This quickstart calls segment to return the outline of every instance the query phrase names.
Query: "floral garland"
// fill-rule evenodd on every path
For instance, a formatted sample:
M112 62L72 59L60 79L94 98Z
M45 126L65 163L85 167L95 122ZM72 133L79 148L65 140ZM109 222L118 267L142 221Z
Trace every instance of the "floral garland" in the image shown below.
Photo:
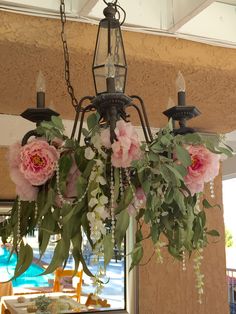
M65 129L59 117L53 117L51 122L42 122L37 129L39 137L32 140L22 147L18 144L13 145L9 152L10 175L15 184L18 197L13 207L11 217L5 225L0 228L2 239L5 243L8 237L13 236L13 249L18 252L18 261L15 271L15 278L24 272L31 264L33 257L32 248L21 240L38 225L39 231L39 249L42 257L47 248L51 235L59 235L51 262L43 274L51 273L60 266L65 265L71 251L77 268L80 262L88 275L93 276L87 267L82 252L82 234L85 233L94 252L98 246L103 251L105 268L113 256L115 246L120 248L130 222L130 216L134 217L137 222L136 239L132 253L132 263L130 269L139 264L143 256L143 224L149 225L149 236L159 260L162 261L161 251L166 248L173 257L183 261L183 269L187 268L185 263L186 255L196 251L200 254L207 243L207 235L218 236L217 230L208 230L206 226L206 217L204 209L212 206L203 196L204 185L211 181L211 193L214 197L213 182L219 171L220 154L231 155L231 149L225 145L220 137L203 137L198 134L174 135L171 120L166 128L160 130L151 143L140 143L136 130L132 125L121 120L117 121L115 132L116 140L111 144L109 128L99 127L99 118L97 114L91 114L87 121L88 129L83 129L86 145L82 146L75 140L67 138L63 133ZM200 269L201 257L197 256L195 269L199 296L204 291Z

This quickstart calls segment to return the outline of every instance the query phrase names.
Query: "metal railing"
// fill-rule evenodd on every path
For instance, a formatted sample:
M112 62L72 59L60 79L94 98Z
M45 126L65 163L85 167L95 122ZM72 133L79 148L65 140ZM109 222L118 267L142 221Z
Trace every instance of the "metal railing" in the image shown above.
M228 301L230 308L230 314L236 314L236 269L228 268L226 270L228 285Z

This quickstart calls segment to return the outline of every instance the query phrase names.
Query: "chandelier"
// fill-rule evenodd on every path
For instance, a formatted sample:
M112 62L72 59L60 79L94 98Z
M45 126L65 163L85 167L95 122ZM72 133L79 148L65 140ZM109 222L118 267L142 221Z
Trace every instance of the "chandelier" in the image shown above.
M196 254L195 267L197 286L200 303L203 290L203 278L200 274L201 254L208 241L207 236L218 236L217 230L207 230L206 223L205 209L213 207L203 193L205 185L209 182L210 194L214 199L214 178L218 175L220 154L231 155L231 149L224 144L219 136L209 138L200 135L186 125L186 121L201 114L196 107L186 105L185 96L185 81L180 73L177 78L178 96L178 104L164 112L169 121L166 127L153 134L150 127L144 103L140 96L125 94L127 66L121 27L125 20L125 12L116 1L110 2L105 1L104 17L99 24L92 69L96 95L84 97L78 101L70 80L70 62L65 30L66 20L64 0L61 0L60 10L62 30L61 35L63 46L65 66L65 78L69 95L76 114L70 139L65 135L63 123L56 112L45 107L45 85L41 74L37 79L37 108L30 108L22 113L23 117L36 123L37 129L28 132L23 138L22 145L17 144L10 148L9 159L11 177L16 185L17 198L12 209L12 216L0 229L0 234L4 242L12 239L13 250L17 251L19 262L16 266L14 277L17 277L29 267L33 257L33 250L24 238L37 226L39 233L39 250L42 257L48 247L51 235L57 235L57 240L52 259L44 274L55 271L58 267L65 266L71 252L77 267L81 262L85 272L90 276L95 276L89 270L84 259L82 249L82 238L85 234L95 255L103 254L105 268L111 259L115 248L120 249L132 216L137 223L136 239L131 253L132 261L130 269L142 263L143 251L143 240L149 238L152 242L153 250L162 262L161 254L165 249L176 259L182 261L185 271L187 255ZM137 112L145 141L140 141L137 132L129 120L128 108ZM143 229L144 224L149 229L148 236L144 236ZM86 114L88 115L86 128L84 123Z

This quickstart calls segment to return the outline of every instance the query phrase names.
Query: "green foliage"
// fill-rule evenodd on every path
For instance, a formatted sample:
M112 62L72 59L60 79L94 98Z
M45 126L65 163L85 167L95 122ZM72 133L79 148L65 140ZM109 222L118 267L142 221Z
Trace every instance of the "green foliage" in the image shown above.
M65 138L63 134L64 130L64 127L62 121L59 117L53 115L51 121L44 121L38 126L36 130L37 132L40 136L44 136L49 142L56 138L59 139L63 140Z
M37 199L38 214L35 219L34 202L21 202L20 225L20 236L18 232L18 202L16 201L12 209L12 214L6 223L0 225L0 236L5 243L12 236L13 251L18 252L18 260L15 271L14 277L18 277L28 268L33 258L33 252L29 244L24 244L22 239L38 226L39 232L39 247L41 258L48 247L51 235L57 237L56 245L52 259L44 274L52 273L56 268L65 266L70 252L75 260L75 272L81 263L86 274L94 276L89 270L82 254L82 239L84 234L94 251L98 247L104 252L104 266L106 267L114 254L114 248L117 244L120 249L130 223L129 206L134 209L136 200L135 193L136 189L142 187L146 197L146 204L141 204L135 215L138 227L135 238L134 249L130 253L132 257L131 269L141 262L143 255L143 242L146 238L150 238L154 247L160 250L161 236L165 242L164 246L174 258L181 260L183 251L187 251L190 255L195 250L199 250L199 244L206 246L208 236L218 237L219 233L215 230L207 230L207 224L205 210L211 211L216 205L212 206L207 199L203 199L198 210L198 199L201 195L191 196L184 179L192 162L185 145L205 145L213 153L231 155L232 151L228 146L223 144L220 137L203 137L196 133L192 134L173 136L171 120L166 128L159 131L152 142L141 146L142 152L142 158L132 163L130 178L125 171L112 167L114 182L111 181L111 151L97 145L90 145L94 152L94 159L87 160L85 152L88 146L80 146L77 141L64 136L64 127L59 117L53 117L51 121L42 123L37 129L38 134L44 137L51 143L60 140L59 178L56 174L40 187ZM99 114L91 114L87 120L88 129L83 129L83 134L89 140L99 132L98 128ZM73 173L74 167L80 174L75 181L75 195L69 199L66 196L69 178ZM114 222L110 216L111 206L114 213L115 227L114 233L115 243L112 235L111 226ZM143 235L143 224L147 224L148 234Z
M233 236L230 230L226 229L225 232L225 246L228 247L233 247L234 243L233 240Z

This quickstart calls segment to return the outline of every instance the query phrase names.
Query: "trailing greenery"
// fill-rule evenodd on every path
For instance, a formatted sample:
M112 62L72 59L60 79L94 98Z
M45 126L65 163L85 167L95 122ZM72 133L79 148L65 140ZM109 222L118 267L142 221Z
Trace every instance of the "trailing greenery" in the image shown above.
M105 268L114 254L114 245L120 247L130 223L130 216L127 209L134 200L137 189L142 188L146 197L146 202L138 207L134 215L137 222L136 238L133 251L126 253L131 253L132 259L131 269L140 263L143 256L143 241L149 237L152 241L154 250L160 249L160 237L163 245L174 258L182 260L184 250L190 254L195 250L199 250L199 243L204 247L208 242L207 236L219 236L217 230L208 230L207 225L205 210L213 207L202 193L191 194L185 183L185 177L192 162L191 157L186 147L190 145L202 145L215 154L222 154L231 155L231 149L223 144L220 137L216 136L211 138L203 137L196 133L192 134L174 136L171 122L157 133L151 143L145 143L141 145L142 157L138 160L134 161L129 169L130 180L123 169L123 176L124 194L120 190L120 176L118 168L114 168L114 196L111 195L111 150L98 145L98 138L99 132L98 123L99 117L93 113L88 120L88 129L82 129L87 145L82 146L75 140L67 138L64 134L64 128L61 121L58 117L53 117L51 122L43 122L37 129L38 134L46 139L52 146L58 139L64 142L60 144L59 175L59 189L66 202L58 202L58 190L56 173L43 185L39 187L37 202L38 212L35 218L35 202L21 201L20 222L20 238L17 233L18 229L18 199L15 201L10 218L0 226L0 235L4 243L8 241L12 242L12 250L18 253L18 262L15 269L14 278L20 275L31 265L33 258L33 252L31 246L23 239L37 227L39 231L39 249L41 259L47 249L52 235L57 236L53 257L44 274L52 273L56 268L65 266L71 253L75 260L75 273L81 261L86 274L93 276L87 266L82 253L82 240L84 233L94 251L98 247L103 250ZM67 179L74 162L80 174L76 180L76 196L66 200ZM104 227L95 240L90 218L88 213L96 213L94 219L100 219ZM109 212L111 196L115 204L115 228L114 232L115 244L112 240L112 220ZM108 212L107 217L102 218L98 216L99 208ZM148 225L149 233L143 235L143 225ZM90 158L86 157L91 152L95 155Z

